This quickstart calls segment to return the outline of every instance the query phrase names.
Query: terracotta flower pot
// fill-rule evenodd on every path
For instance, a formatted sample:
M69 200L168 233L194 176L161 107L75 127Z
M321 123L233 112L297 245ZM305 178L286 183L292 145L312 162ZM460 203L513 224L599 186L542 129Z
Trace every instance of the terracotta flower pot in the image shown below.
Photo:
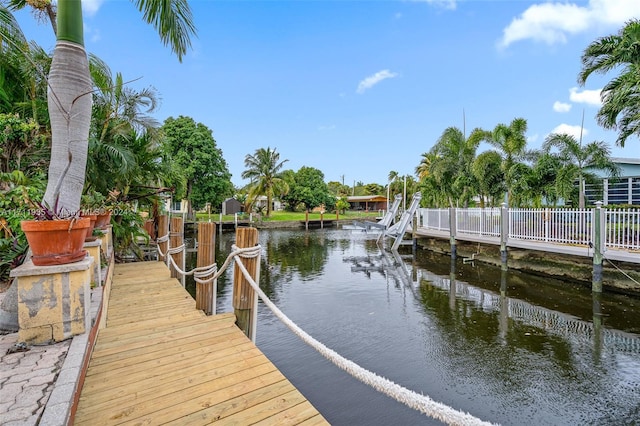
M32 252L32 260L35 266L47 266L71 263L81 260L85 257L86 252L83 248L86 234L90 225L90 219L86 217L75 220L45 220L37 221L33 220L21 222L21 227L26 237Z
M91 214L87 215L82 215L82 217L88 217L90 220L90 225L87 231L86 238L85 236L85 241L94 241L98 238L95 236L93 236L93 230L95 226L95 224L97 220L97 215L95 214Z
M104 213L100 213L97 215L97 219L95 224L95 228L99 229L103 229L110 224L111 216L112 212L109 210Z

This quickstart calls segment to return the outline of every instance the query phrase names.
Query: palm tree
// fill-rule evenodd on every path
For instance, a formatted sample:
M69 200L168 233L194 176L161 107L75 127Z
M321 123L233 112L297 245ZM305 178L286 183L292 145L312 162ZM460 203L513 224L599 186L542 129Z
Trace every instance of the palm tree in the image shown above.
M422 159L419 164L415 169L415 173L419 180L419 188L422 194L421 205L425 207L440 207L448 204L447 197L434 175L433 172L435 165L439 160L438 154L432 151L421 154Z
M607 129L613 129L619 132L616 144L624 148L626 139L634 134L640 135L640 20L635 19L626 23L624 27L616 34L599 38L590 44L583 53L581 58L582 68L578 76L578 83L583 86L590 75L594 73L605 74L615 69L621 69L620 74L604 86L601 93L602 106L596 116L599 124Z
M461 130L455 127L448 127L442 134L431 150L433 156L429 159L431 163L430 171L449 200L450 207L454 207L461 202L465 207L475 194L475 188L476 184L471 170L471 166L475 158L477 148L485 133L479 129L474 129L468 139Z
M398 172L391 170L388 175L387 194L387 209L388 211L390 207L391 187L392 182L396 180L399 176Z
M251 181L249 192L249 198L255 200L257 196L264 195L267 197L267 209L266 216L270 217L272 199L275 194L282 194L288 192L288 184L279 175L284 165L288 160L284 160L280 161L280 154L269 147L267 149L261 148L256 150L253 155L246 155L244 163L246 168L240 176L244 179L250 179Z
M159 103L159 98L156 90L152 87L140 90L136 90L126 86L122 74L118 72L114 77L108 65L95 55L90 55L89 60L91 74L95 89L93 100L92 126L96 128L91 130L98 141L105 142L117 136L128 136L131 129L138 134L147 133L153 134L162 125L149 114L155 111Z
M574 136L566 134L551 134L545 141L543 145L543 150L548 153L555 147L558 151L556 155L559 159L563 167L556 177L556 186L557 194L562 197L568 198L576 179L579 185L579 208L584 210L585 204L584 184L585 178L598 179L590 170L604 170L613 176L618 175L619 171L618 166L610 160L610 148L603 142L599 141L595 141L583 146Z
M490 205L495 206L500 198L504 195L504 176L500 168L501 158L497 152L493 151L486 151L477 156L473 162L471 167L471 171L476 181L478 190L480 197L480 207L485 208L485 200L489 199Z
M115 188L115 182L129 180L128 175L141 166L136 157L140 155L146 157L147 153L131 151L132 149L155 150L159 145L157 137L160 123L148 114L154 111L158 103L158 96L154 88L149 88L138 91L126 86L121 73L116 73L115 78L106 63L94 55L90 55L89 60L90 71L95 89L93 96L93 110L89 137L87 166L87 182L85 182L85 190L90 187L104 194ZM150 179L154 180L158 177L154 175ZM117 188L122 192L127 192L122 188ZM141 139L146 142L140 144ZM160 157L156 153L154 158Z
M484 132L483 139L494 147L501 158L501 169L504 174L508 202L511 207L512 201L513 190L516 183L517 176L521 175L518 166L523 161L530 158L530 154L526 149L527 142L525 135L527 128L527 121L523 118L515 118L509 125L499 124L490 132Z
M7 9L0 4L0 110L4 112L18 112L25 117L31 115L35 121L39 121L37 104L38 100L46 104L46 85L45 78L50 62L50 57L38 46L34 43L28 43L13 16Z
M57 29L54 24L57 39L48 80L49 90L48 103L52 134L52 146L47 187L43 201L44 206L55 207L64 215L75 214L79 209L82 192L84 185L92 107L92 84L87 55L84 46L81 0L57 0ZM141 11L146 22L152 24L158 31L163 44L170 45L180 61L190 45L190 36L195 33L191 12L186 0L134 0L134 4ZM24 7L26 2L22 0L11 0L12 8L17 9ZM46 13L49 2L37 2L35 7L40 4ZM48 14L50 19L53 26L53 14Z

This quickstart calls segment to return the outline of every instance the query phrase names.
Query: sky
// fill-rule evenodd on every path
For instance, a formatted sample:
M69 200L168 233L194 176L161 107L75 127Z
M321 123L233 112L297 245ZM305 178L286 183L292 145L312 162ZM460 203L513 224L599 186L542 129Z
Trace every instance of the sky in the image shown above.
M597 38L617 33L629 19L640 18L640 0L527 1L523 0L423 0L419 1L267 0L190 0L197 32L182 62L160 40L153 27L145 23L133 3L126 0L83 0L86 50L108 63L114 75L119 71L134 89L156 88L162 103L152 115L161 122L169 117L188 116L210 128L232 175L232 181L237 187L249 183L241 178L245 157L261 148L275 149L286 162L283 168L297 171L304 165L322 170L326 182L337 181L352 186L355 182L386 184L391 171L410 176L446 128L454 126L469 134L475 127L488 130L522 116L528 122L528 149L538 149L550 133L570 133L579 138L583 116L582 139L585 144L596 140L608 143L613 157L640 158L640 138L629 138L624 148L615 146L616 132L603 130L596 122L600 89L617 74L592 75L582 88L577 83L582 51ZM50 25L38 22L28 11L15 14L27 38L51 52L56 44ZM482 144L479 153L490 148Z

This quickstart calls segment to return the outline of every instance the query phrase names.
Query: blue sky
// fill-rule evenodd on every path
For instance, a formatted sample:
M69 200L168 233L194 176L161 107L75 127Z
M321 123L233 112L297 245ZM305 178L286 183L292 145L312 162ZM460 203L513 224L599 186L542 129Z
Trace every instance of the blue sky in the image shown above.
M243 185L244 157L259 148L275 148L287 161L284 168L296 170L305 165L322 170L326 180L386 184L390 170L403 175L413 174L424 152L428 151L447 127L492 129L517 117L527 118L529 148L538 148L549 133L562 131L578 135L584 111L583 142L602 140L610 144L614 157L640 158L640 141L636 136L628 140L625 149L613 146L617 134L599 127L594 118L599 106L599 89L615 75L591 76L584 88L576 85L582 50L596 38L617 32L630 18L640 18L640 0L594 0L553 2L513 0L342 1L338 0L190 1L198 33L182 63L161 43L153 28L143 22L133 3L125 0L83 0L85 15L85 43L87 50L106 61L113 73L121 72L134 88L155 87L163 100L154 116L161 121L169 117L188 116L210 128L228 164L235 185ZM50 51L56 42L50 26L38 22L26 11L16 15L27 37Z

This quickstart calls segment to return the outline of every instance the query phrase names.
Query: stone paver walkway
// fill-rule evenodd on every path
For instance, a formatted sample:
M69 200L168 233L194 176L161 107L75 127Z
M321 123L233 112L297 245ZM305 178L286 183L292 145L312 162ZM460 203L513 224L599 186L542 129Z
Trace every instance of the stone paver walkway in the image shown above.
M69 340L50 345L34 346L29 346L28 350L14 352L18 338L18 332L0 336L0 417L2 426L18 426L37 425L51 394L72 340Z

